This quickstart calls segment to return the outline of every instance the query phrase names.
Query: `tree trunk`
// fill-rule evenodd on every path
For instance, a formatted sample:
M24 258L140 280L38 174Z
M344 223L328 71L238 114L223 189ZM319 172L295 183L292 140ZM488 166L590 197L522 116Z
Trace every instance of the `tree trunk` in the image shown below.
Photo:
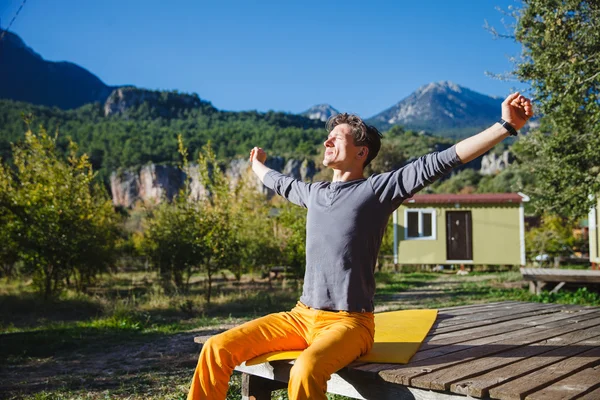
M209 267L207 270L208 284L206 295L206 301L208 305L210 304L212 287L212 272Z
M45 269L44 284L44 300L48 300L51 295L52 291L52 266L48 265Z

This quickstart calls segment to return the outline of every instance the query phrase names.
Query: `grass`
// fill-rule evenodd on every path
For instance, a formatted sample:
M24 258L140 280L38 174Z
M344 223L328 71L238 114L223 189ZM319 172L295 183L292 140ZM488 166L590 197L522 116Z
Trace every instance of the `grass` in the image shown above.
M28 282L0 280L0 387L1 397L36 399L184 399L200 348L191 341L194 336L214 333L261 315L292 308L298 298L300 285L293 281L276 281L271 288L267 281L249 275L239 282L229 279L220 279L216 284L212 305L205 302L202 281L196 278L189 293L165 294L150 274L139 272L126 272L103 277L86 295L67 291L57 299L45 301L32 292ZM510 271L498 273L474 273L464 276L445 273L414 272L410 273L377 272L377 302L380 309L431 308L495 301L514 300L600 306L600 296L597 291L586 288L568 291L563 289L555 294L530 295L519 273ZM229 399L239 399L241 395L240 378L234 374L230 383ZM273 393L273 399L288 399L284 390ZM345 397L331 395L330 399L341 399Z

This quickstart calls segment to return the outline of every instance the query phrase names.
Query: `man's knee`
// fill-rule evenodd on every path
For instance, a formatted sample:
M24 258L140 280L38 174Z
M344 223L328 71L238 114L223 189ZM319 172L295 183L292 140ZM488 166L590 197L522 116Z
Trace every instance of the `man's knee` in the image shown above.
M203 344L202 353L212 361L216 361L220 366L228 365L232 363L232 358L230 349L232 348L232 344L231 340L227 337L226 332L222 333L211 337Z
M315 381L319 381L319 383L325 383L329 378L329 376L324 376L328 374L320 368L319 364L316 360L311 357L299 357L295 362L290 371L290 380L297 380L304 381L308 380Z

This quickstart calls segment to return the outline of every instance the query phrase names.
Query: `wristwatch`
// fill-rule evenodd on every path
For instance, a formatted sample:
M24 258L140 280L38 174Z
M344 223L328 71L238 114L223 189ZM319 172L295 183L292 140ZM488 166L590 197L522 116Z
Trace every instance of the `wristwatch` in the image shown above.
M512 136L517 136L518 134L517 130L508 122L503 119L500 119L499 122L509 133Z

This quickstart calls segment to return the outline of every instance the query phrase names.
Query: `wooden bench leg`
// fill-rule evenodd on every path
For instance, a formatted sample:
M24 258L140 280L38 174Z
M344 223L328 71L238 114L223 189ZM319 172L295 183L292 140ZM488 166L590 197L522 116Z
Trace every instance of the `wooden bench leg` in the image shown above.
M551 290L550 293L556 293L567 283L565 282L561 282Z
M530 293L533 294L540 295L544 286L546 286L546 282L538 281L530 281L529 283Z
M242 400L270 400L272 391L287 388L287 383L272 380L249 374L245 373L242 373Z

